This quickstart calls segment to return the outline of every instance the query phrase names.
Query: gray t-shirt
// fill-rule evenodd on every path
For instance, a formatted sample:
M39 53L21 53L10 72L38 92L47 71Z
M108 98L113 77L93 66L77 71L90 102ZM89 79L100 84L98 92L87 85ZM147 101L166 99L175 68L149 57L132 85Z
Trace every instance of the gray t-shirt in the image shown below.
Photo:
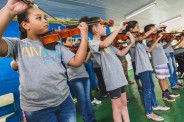
M148 49L146 45L142 43L143 44L139 43L136 43L136 48L135 46L136 52L135 59L136 71L136 75L138 75L140 73L147 71L151 71L153 70L151 64L147 53L147 49Z
M99 46L101 42L102 41L98 41L92 40L90 41L89 42L89 46L92 54L98 63L101 67L105 83L107 91L110 91L121 87L127 84L127 80L124 74L123 67L122 69L122 64L116 55L118 49L112 46L112 45L106 48L102 49L101 50Z
M174 48L173 50L171 43L165 50L164 48L165 53L169 53L174 52ZM164 42L160 44L163 46L168 43Z
M155 47L152 51L152 53L151 51L153 65L156 66L164 64L167 64L168 62L168 60L166 56L163 48L160 44L159 42L156 47L155 45Z
M131 61L134 62L135 60L136 49L135 48L135 42L131 47L129 51L130 57L131 57ZM128 39L127 42L129 44L132 42Z
M119 60L122 62L126 61L126 56L118 56Z
M25 39L21 40L13 38L4 38L8 46L8 52L7 57L14 57L18 63L20 76L19 81L20 79L20 84L19 88L20 92L20 98L21 108L25 111L36 111L50 107L54 107L59 105L67 98L70 93L69 88L67 84L67 78L65 74L66 70L61 62L62 60L64 64L67 64L71 59L74 55L74 54L62 45L61 44L51 45L53 46L49 45L44 46L41 41L33 41L29 39Z
M81 78L89 78L89 76L83 64L79 67L77 67L67 66L67 74L70 82L72 79Z

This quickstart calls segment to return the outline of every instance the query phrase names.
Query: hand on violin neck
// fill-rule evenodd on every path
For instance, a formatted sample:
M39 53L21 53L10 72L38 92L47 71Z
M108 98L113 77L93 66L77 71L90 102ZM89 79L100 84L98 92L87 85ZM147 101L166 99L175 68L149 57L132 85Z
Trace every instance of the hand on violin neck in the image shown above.
M81 22L78 27L80 30L82 40L83 39L88 40L88 27L86 23L85 22Z
M156 41L158 42L163 36L164 35L160 33L158 39Z
M154 28L157 30L165 30L166 27L168 27L164 25L160 25Z
M125 30L127 25L128 25L128 21L122 21L120 24L119 28L121 32L122 31Z
M29 8L29 5L24 2L22 1L24 0L8 0L8 1L5 7L11 14L13 16L14 16L23 12ZM26 0L30 3L33 3L35 1L33 0Z
M161 33L159 33L159 37L163 37L163 34Z
M129 32L127 32L127 34L130 39L132 44L135 43L135 39L133 35Z

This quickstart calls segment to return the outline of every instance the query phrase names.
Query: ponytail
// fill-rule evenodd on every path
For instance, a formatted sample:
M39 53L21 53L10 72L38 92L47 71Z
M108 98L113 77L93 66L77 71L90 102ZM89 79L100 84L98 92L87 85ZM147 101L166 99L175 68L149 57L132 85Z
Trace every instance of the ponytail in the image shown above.
M18 26L20 33L20 38L21 40L27 38L27 33L26 29L23 28L21 24L23 21L28 22L29 22L28 15L28 11L27 11L23 13L22 13L17 16L19 26Z

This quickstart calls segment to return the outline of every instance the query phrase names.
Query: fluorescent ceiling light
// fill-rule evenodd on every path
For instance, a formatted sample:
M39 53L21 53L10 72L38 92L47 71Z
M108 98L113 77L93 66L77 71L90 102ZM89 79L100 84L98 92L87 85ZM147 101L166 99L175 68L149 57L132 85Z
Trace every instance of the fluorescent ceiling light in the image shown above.
M163 24L174 21L182 17L183 16L179 15L177 16L176 16L172 18L162 22L159 24Z
M156 1L153 2L137 10L130 14L125 16L125 19L128 19L146 10L156 5Z

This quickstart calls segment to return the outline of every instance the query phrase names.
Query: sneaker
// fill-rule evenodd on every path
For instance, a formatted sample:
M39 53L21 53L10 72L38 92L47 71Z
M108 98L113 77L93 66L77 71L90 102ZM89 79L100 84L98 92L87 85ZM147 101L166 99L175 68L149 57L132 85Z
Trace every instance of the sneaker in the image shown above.
M183 86L181 86L177 84L173 87L171 88L174 90L179 90L183 89Z
M184 87L184 84L178 82L177 85L180 85L178 86Z
M108 98L108 95L106 94L107 95L103 95L102 98Z
M96 99L95 97L94 100L91 102L94 106L96 104L97 105L101 104L101 101Z
M164 118L160 116L153 114L149 114L147 115L146 115L148 119L151 119L155 121L164 121Z
M169 102L174 102L176 100L167 93L163 93L162 95L162 99Z
M152 107L153 110L158 110L165 111L170 110L170 107L162 106L158 106L156 107Z
M175 93L168 92L170 97L176 98L181 96L179 95L181 94Z
M91 122L97 122L97 120L95 119Z

